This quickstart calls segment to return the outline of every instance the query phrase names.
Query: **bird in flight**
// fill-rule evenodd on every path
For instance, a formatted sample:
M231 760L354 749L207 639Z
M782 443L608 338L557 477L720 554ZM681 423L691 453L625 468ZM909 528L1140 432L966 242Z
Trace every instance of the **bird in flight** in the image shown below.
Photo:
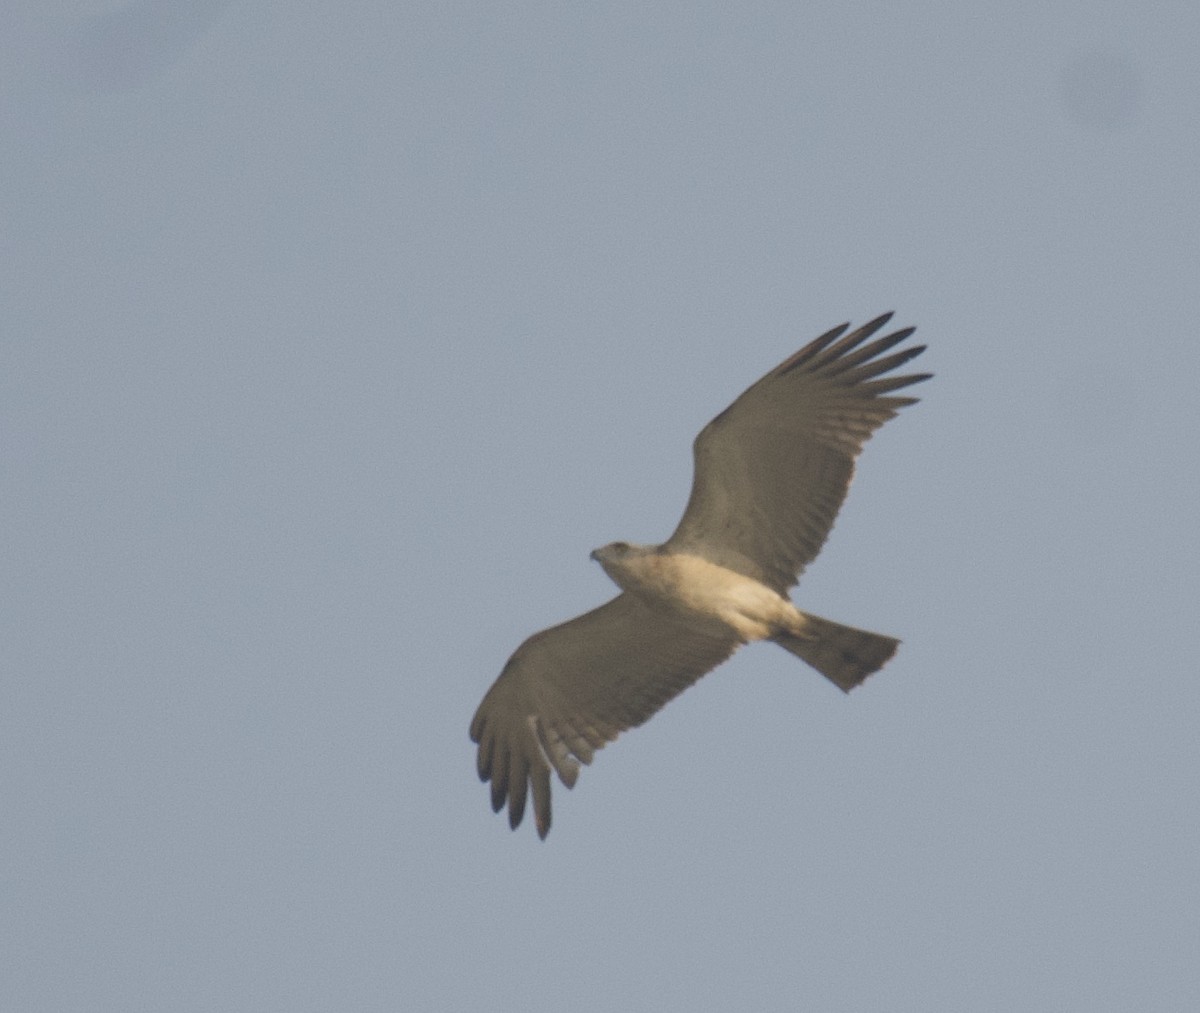
M597 750L626 730L639 725L745 643L768 639L803 660L847 693L891 659L899 640L846 626L796 609L787 594L805 568L819 553L849 488L857 455L876 429L917 398L894 394L932 374L887 375L922 352L924 345L890 351L913 334L911 327L871 340L891 319L890 312L851 332L847 323L824 333L756 382L703 429L693 444L694 476L689 502L673 535L660 546L613 542L590 553L622 591L611 601L578 617L530 636L513 654L479 706L470 727L480 779L491 782L492 809L497 812L507 803L511 828L520 825L531 789L537 833L544 839L551 826L551 769L568 789Z

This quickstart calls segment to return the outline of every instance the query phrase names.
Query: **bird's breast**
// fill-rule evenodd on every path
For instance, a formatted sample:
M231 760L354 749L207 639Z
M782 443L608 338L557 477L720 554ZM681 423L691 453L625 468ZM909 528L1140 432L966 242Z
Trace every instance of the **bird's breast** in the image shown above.
M658 552L627 560L623 580L618 582L627 592L634 593L663 606L732 627L743 641L764 639L794 625L798 615L792 603L761 582L695 555Z

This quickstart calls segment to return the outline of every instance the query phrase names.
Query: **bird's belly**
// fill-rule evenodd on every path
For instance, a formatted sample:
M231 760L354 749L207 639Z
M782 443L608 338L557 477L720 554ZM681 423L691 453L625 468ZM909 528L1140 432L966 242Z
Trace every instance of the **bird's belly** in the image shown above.
M648 565L636 575L636 587L626 588L658 599L672 608L720 622L732 628L743 641L762 640L782 631L794 631L804 620L789 600L762 583L697 556L678 554L662 554L647 560Z

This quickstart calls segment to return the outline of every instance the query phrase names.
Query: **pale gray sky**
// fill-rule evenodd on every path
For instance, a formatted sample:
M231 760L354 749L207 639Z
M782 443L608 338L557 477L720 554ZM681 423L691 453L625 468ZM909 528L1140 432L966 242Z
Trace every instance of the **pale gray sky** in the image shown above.
M349 3L15 3L0 12L0 338L0 581L0 812L0 1008L17 1011L236 1010L1193 1010L1200 1007L1200 667L1197 663L1200 313L1200 9L1193 3ZM572 793L560 790L547 842L491 814L466 732L474 707L519 640L614 593L587 552L610 539L657 541L669 534L688 494L691 437L744 387L823 329L889 309L929 344L922 400L869 444L845 512L795 597L802 608L905 639L896 660L849 698L780 650L753 646L599 756Z

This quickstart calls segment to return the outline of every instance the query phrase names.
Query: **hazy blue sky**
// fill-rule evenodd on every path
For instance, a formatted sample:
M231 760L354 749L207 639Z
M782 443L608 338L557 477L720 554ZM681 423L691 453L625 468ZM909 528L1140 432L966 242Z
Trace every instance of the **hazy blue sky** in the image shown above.
M1065 1011L1200 1009L1200 401L1200 9L1195 2L661 3L13 3L0 11L0 285L0 587L0 1009L18 1011L582 1010ZM607 600L614 590L587 552L610 539L657 541L669 534L687 498L692 436L749 383L823 329L891 309L926 342L924 399L869 443L845 511L795 600L824 616L904 638L896 660L849 698L778 648L751 647L599 756L572 793L559 789L548 841L491 814L466 729L477 702L523 636Z

